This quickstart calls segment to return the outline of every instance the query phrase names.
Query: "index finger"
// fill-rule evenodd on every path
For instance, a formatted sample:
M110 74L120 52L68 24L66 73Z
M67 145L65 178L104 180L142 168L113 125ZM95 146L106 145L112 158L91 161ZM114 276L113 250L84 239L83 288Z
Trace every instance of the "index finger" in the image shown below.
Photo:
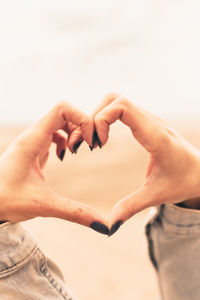
M76 145L79 147L83 140L83 138L79 127L78 126L74 128L74 129L68 140L68 146L69 150L73 153L75 152L76 154ZM115 99L119 97L120 95L116 93L108 93L110 94L106 95L97 107L92 114L92 119L107 106L112 103ZM95 145L94 147L96 147Z
M164 140L168 138L168 130L166 126L160 121L149 114L141 108L132 103L124 97L120 97L115 100L98 114L96 116L94 120L95 126L102 144L103 145L107 142L108 138L109 130L109 126L118 120L122 121L126 125L131 129L133 135L136 139L147 151L152 153L157 151L158 147L162 146Z
M64 101L62 101L51 110L45 117L41 119L37 125L38 126L39 126L41 131L48 134L52 134L58 130L63 128L66 124L66 122L70 122L77 126L79 126L83 135L84 140L90 145L92 144L92 139L93 129L94 127L91 118L68 102Z
M111 93L107 94L99 104L95 110L94 111L92 115L93 118L105 108L115 100L120 97L120 94L118 93Z

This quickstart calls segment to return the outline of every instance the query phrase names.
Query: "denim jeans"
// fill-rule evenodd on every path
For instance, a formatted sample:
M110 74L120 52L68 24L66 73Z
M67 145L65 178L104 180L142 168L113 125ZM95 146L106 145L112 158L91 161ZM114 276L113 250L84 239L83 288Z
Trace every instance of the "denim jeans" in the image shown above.
M161 205L157 210L146 226L146 234L148 241L149 251L149 255L157 274L160 288L161 300L200 300L200 211L191 209L182 208L175 205Z
M200 233L200 211L181 208L174 205L163 205L157 209L153 216L146 226L146 232L148 243L150 257L157 274L161 293L162 300L200 300ZM77 300L70 290L66 286L60 270L52 261L46 258L39 248L34 238L20 223L14 224L8 222L0 225L0 299L3 300L52 300L56 299Z
M72 293L66 286L60 270L51 260L47 259L38 247L34 238L20 223L12 224L8 222L0 225L0 300L52 300L57 299L74 300L78 300L72 294Z

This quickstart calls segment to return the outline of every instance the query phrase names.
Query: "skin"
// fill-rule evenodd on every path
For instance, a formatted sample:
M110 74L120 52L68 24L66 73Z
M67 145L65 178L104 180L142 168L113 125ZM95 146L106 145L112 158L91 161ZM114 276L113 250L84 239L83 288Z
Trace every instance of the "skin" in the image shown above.
M91 117L86 115L65 101L61 102L55 107L39 122L26 130L17 138L11 144L5 152L0 156L0 220L7 220L11 222L19 222L39 216L44 217L55 217L78 223L88 227L94 222L105 224L110 228L120 219L123 223L135 214L148 207L155 206L165 203L176 203L183 202L186 207L199 208L200 184L200 152L163 121L140 108L132 103L126 98L117 94L108 94ZM131 129L133 136L150 154L150 161L148 166L145 180L137 191L118 202L113 208L108 220L93 209L83 204L61 196L53 192L47 184L42 171L48 159L49 148L53 142L58 146L56 151L58 159L63 149L68 149L73 153L73 147L77 142L85 140L87 144L91 146L93 133L95 127L103 147L108 140L109 128L118 119Z
M56 194L51 190L46 181L43 174L43 169L47 161L50 145L55 142L57 146L57 156L59 157L62 150L66 148L68 143L72 143L75 137L70 141L70 137L75 129L78 127L82 137L90 146L92 143L92 137L94 129L94 125L92 119L68 103L63 101L55 107L41 120L36 124L26 130L16 139L10 145L0 158L0 219L12 222L18 222L30 219L38 216L45 217L55 217L78 223L86 226L90 226L92 222L96 222L105 223L105 218L93 209L81 203L73 201ZM68 135L68 140L64 135L57 131L60 130Z
M131 129L134 138L149 152L150 158L146 173L146 178L137 191L119 201L113 208L110 214L107 227L111 228L113 224L120 220L124 222L143 209L153 206L158 206L162 204L178 203L183 202L184 207L196 208L200 208L200 152L177 132L162 120L145 111L141 108L132 103L125 97L111 94L103 101L108 103L102 111L95 115L94 122L99 137L103 147L108 140L109 128L115 121L119 120Z

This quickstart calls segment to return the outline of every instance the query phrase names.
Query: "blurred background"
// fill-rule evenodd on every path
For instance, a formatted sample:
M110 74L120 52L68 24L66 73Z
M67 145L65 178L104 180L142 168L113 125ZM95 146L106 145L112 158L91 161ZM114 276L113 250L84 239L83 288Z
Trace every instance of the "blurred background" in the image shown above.
M200 103L200 56L200 2L196 0L170 0L166 1L150 0L83 0L16 0L0 1L0 151L2 152L13 138L26 126L37 120L59 101L64 99L71 102L87 113L91 113L106 93L115 91L128 96L131 100L168 121L196 146L200 147L199 129ZM82 300L98 300L102 299L117 300L155 300L159 299L155 273L148 259L144 228L149 211L147 210L132 218L116 235L109 239L90 230L62 220L45 220L38 218L24 224L33 231L46 254L55 260L61 268L69 285ZM133 139L128 129L117 124L112 127L109 143L101 150L97 150L91 153L86 145L82 145L77 156L73 156L68 153L62 165L56 158L54 146L45 173L50 186L62 195L88 203L107 215L115 202L138 188L144 176L148 157L144 151Z

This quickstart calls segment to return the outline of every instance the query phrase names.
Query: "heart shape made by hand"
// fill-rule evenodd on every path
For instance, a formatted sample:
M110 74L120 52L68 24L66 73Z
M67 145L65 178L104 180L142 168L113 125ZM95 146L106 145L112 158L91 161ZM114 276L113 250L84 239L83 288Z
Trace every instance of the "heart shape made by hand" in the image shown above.
M22 221L39 216L60 218L87 226L97 231L110 236L115 233L124 222L137 213L146 208L163 204L178 203L184 201L184 205L191 204L195 207L199 203L200 187L199 183L200 169L200 155L199 151L162 120L145 111L131 102L126 98L117 94L111 94L106 97L91 117L88 116L65 101L61 102L37 123L26 130L14 140L0 158L0 180L1 184L0 195L0 220L14 222ZM101 148L105 145L108 139L110 125L119 120L131 129L133 136L149 153L150 159L145 179L138 190L118 202L113 208L108 219L101 215L97 211L86 205L61 196L51 190L44 177L43 170L48 158L50 145L54 142L57 146L56 152L58 157L63 160L67 146L72 153L76 153L82 142L86 141L92 151L97 145ZM60 129L66 133L68 138L60 133Z

